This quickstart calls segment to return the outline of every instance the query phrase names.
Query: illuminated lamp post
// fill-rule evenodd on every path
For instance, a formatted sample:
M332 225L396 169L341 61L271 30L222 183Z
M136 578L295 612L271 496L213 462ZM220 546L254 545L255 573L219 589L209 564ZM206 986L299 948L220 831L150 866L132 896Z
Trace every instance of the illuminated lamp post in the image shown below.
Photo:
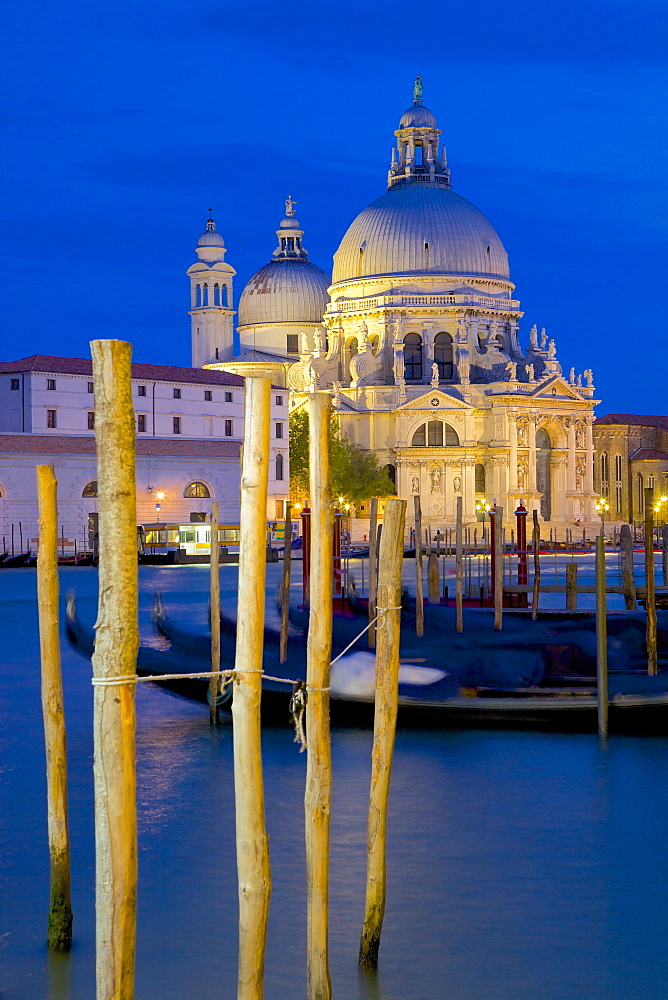
M597 501L596 508L601 518L601 536L605 539L605 515L608 510L609 512L610 506L606 498L602 497Z
M159 522L159 516L161 508L161 502L165 497L165 493L159 490L156 494L157 501L155 505L157 521Z
M340 598L342 593L341 578L341 528L343 512L338 505L334 510L333 529L333 548L332 552L333 556L334 592L334 596ZM339 504L343 503L343 498L339 498Z
M475 508L478 513L482 515L483 533L483 538L485 531L485 516L491 511L491 506L487 500L483 497L476 502Z

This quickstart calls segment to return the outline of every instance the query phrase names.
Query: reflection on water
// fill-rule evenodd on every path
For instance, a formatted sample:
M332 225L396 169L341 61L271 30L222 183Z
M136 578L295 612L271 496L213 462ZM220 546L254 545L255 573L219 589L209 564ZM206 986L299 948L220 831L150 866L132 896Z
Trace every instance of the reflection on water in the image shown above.
M668 861L661 845L667 828L668 740L618 736L602 748L595 736L454 731L398 733L393 776L388 845L388 899L378 975L359 975L357 957L364 900L366 820L371 734L363 730L333 731L334 776L331 841L331 966L335 998L374 1000L664 1000L668 967L666 954ZM137 741L139 864L137 995L142 1000L232 1000L236 995L236 888L231 727L210 730L207 710L144 685L137 692ZM75 947L70 957L48 956L44 946L48 896L44 774L33 572L20 570L0 574L0 620L5 644L2 668L1 897L0 957L4 1000L89 1000L94 994L94 870L90 664L63 648L69 753ZM305 765L288 729L264 731L263 745L273 884L267 954L266 998L296 999L305 995L305 919L303 801ZM207 567L159 568L142 568L141 627L148 636L152 591L162 589L169 609L194 628L206 629ZM82 618L95 620L95 571L69 569L62 576L77 587ZM237 567L223 567L221 578L225 600L234 603Z

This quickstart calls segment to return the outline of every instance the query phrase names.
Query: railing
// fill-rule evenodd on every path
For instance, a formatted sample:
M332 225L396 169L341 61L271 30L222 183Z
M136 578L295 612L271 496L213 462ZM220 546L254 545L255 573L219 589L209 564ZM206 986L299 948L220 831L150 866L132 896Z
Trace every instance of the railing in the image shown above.
M359 311L373 308L399 306L476 306L487 309L494 309L504 312L519 312L520 304L519 300L505 299L490 296L446 294L438 295L411 295L389 294L351 299L341 299L327 304L327 313L335 313L345 311Z

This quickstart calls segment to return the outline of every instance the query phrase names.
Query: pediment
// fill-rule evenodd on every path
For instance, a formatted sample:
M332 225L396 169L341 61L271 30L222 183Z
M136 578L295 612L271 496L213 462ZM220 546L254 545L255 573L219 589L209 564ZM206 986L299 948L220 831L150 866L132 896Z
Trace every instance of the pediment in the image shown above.
M398 409L402 411L433 411L431 412L451 410L463 411L475 409L471 404L463 400L457 398L437 388L431 388L430 390L415 398L400 405Z
M580 401L584 401L584 397L579 393L576 387L572 386L564 379L562 375L555 375L539 383L536 387L529 395L533 398L545 397L550 398L555 396L560 397L564 397Z

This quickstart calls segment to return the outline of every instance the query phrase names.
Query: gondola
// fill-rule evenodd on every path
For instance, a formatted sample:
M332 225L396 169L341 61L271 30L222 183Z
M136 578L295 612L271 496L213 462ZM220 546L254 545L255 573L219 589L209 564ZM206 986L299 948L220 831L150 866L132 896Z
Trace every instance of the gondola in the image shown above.
M36 559L29 549L29 551L11 556L7 556L0 564L0 568L15 568L30 565L33 558L36 563Z

